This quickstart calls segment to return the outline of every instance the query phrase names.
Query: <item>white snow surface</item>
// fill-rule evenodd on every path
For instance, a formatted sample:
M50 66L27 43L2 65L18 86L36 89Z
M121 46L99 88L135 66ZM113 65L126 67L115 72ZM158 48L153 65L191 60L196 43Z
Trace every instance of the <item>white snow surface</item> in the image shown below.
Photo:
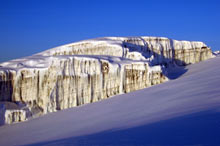
M220 57L216 57L202 62L185 67L186 73L174 80L158 85L126 94L116 96L102 101L48 114L41 117L24 122L0 127L0 146L21 145L220 145L220 69L218 65L220 62Z

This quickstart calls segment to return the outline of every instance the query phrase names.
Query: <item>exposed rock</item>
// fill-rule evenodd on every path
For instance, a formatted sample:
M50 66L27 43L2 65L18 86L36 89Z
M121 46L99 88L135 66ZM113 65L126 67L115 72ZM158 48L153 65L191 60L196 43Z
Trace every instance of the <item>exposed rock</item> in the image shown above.
M205 60L212 57L212 51L204 43L200 42L177 41L165 38L147 37L118 38L114 37L101 38L78 42L51 49L41 53L28 57L7 62L1 64L0 71L0 101L20 102L25 103L34 116L35 113L46 113L94 102L119 94L125 93L162 83L168 80L163 71L161 65L166 66L170 64L185 65ZM7 123L25 120L27 116L20 110L12 110L9 112L5 112L6 118ZM8 117L14 120L7 120Z

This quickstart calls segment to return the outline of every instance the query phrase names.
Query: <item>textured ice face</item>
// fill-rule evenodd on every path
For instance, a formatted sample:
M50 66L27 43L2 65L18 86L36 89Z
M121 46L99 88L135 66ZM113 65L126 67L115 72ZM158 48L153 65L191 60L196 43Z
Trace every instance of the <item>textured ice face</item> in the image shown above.
M102 100L115 95L129 92L162 83L168 80L165 73L162 69L161 65L166 68L170 64L185 65L205 60L212 57L212 51L204 43L200 42L179 41L160 37L105 37L78 42L61 46L27 57L6 62L0 64L0 101L4 101L21 102L27 105L31 112L39 111L43 113L51 112ZM18 112L18 115L23 115Z
M107 37L101 38L87 40L65 45L50 49L32 56L24 58L14 60L0 64L1 67L10 68L16 70L22 68L48 68L55 58L63 58L63 55L68 58L68 55L80 55L84 57L89 57L96 55L96 58L101 55L104 56L112 56L126 58L134 60L141 60L150 61L154 63L158 64L171 61L177 59L187 64L198 62L201 60L204 60L210 57L212 53L210 49L202 42L179 41L166 38L162 37Z

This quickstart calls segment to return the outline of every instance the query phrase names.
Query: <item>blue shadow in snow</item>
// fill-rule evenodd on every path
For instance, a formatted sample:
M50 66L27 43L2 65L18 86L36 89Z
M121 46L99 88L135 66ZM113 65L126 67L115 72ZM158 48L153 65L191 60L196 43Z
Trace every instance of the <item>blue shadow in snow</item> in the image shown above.
M52 141L43 142L41 143L31 144L31 146L44 145L42 146L59 145L72 145L105 146L105 145L112 146L128 146L133 145L131 146L150 145L177 145L181 146L186 145L220 145L220 112L206 111L205 112L201 112L172 119L158 122L128 129L120 130L111 130L93 134L79 137L74 137Z

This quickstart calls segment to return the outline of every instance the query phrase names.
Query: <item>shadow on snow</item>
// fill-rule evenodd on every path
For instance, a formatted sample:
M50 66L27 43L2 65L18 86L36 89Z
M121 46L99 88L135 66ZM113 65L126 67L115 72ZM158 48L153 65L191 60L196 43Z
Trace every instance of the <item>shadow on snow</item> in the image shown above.
M167 120L161 121L154 123L140 126L121 130L122 129L115 129L89 135L76 137L71 137L69 138L32 144L30 146L45 145L49 146L52 145L91 145L95 146L110 145L122 145L126 146L133 145L181 145L179 146L186 145L220 145L220 112L214 111L204 111L202 112L196 113L188 115Z

